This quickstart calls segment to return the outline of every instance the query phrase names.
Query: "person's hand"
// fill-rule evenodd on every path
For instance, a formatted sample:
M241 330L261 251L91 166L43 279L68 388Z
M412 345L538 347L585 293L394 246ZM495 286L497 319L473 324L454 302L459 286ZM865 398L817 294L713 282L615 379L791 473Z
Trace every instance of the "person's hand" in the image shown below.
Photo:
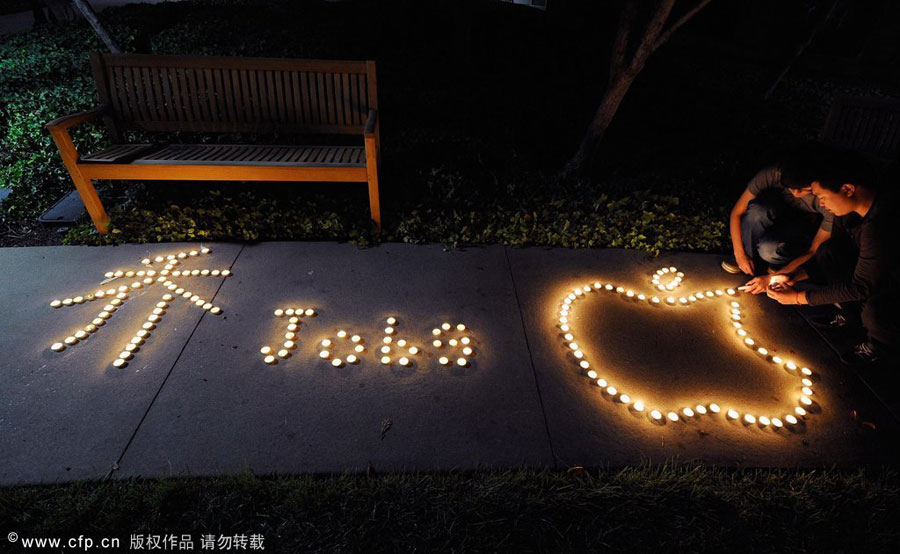
M784 283L780 283L777 288L770 286L767 290L767 296L784 305L790 305L799 304L799 293L793 289L791 285Z
M775 274L769 276L769 282L768 287L772 289L777 291L785 289L787 287L793 287L794 282L789 275L785 274Z
M744 286L744 292L755 294L760 294L766 292L773 276L771 275L761 276L755 277L747 282Z
M735 256L736 262L743 273L753 276L755 268L752 259L747 256L743 250L735 250Z

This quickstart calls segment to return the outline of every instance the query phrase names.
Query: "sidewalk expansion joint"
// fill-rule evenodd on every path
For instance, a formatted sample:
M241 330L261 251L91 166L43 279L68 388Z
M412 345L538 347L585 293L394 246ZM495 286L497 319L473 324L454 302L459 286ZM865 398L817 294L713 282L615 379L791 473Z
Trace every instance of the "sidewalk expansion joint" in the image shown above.
M105 476L106 479L111 478L114 472L120 468L123 458L157 399L178 363L186 348L207 313L205 310L198 319L171 366L156 392L150 401L145 411L112 468ZM242 244L240 249L230 264L229 269L233 269L236 262L245 248L246 244ZM209 300L213 302L226 281L224 278L219 284L215 292Z
M523 335L535 383L535 388L537 393L543 419L552 461L554 466L557 466L557 458L554 450L545 408L538 380L531 347L530 346L524 314L508 253L508 246L503 246L517 307L520 317Z

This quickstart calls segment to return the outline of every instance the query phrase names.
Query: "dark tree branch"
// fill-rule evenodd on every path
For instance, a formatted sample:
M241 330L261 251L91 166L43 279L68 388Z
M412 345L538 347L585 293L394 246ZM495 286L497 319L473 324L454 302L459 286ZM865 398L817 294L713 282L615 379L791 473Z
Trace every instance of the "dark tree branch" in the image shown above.
M660 0L648 23L644 34L633 56L629 69L630 73L635 74L641 71L648 57L654 50L654 44L658 36L662 30L675 4L675 0Z
M664 44L678 29L691 19L701 10L713 0L700 0L697 5L683 15L668 28L655 42L653 48L654 51Z
M622 68L626 65L626 57L629 47L630 32L635 23L638 0L625 0L620 17L610 60L609 83L612 83L616 75L621 72Z
M102 24L87 0L73 0L75 5L83 15L107 47L113 53L121 53L121 50L115 41Z
M805 40L796 47L791 57L778 74L763 96L764 101L768 101L777 87L806 49L814 40L820 31L826 27L834 17L842 0L832 0L830 7L823 17L817 22Z

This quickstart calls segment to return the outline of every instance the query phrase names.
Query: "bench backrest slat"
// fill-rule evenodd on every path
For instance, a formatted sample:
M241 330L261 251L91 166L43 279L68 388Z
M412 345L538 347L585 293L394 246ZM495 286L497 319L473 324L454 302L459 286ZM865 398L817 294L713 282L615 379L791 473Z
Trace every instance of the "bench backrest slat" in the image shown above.
M107 121L115 134L125 129L141 129L151 131L320 133L361 134L370 109L377 109L375 63L371 61L307 60L261 58L186 56L165 56L95 53L92 57L93 71L102 102L111 106L113 114Z
M896 159L900 151L900 101L895 100L869 97L838 96L834 100L819 139L828 144L860 151L885 160Z

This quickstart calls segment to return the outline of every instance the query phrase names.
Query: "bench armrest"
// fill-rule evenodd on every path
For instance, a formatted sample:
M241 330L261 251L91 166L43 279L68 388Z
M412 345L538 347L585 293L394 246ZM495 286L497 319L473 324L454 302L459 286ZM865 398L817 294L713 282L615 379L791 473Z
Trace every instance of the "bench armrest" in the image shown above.
M377 117L377 110L370 108L364 130L365 137L370 137L374 138L376 133Z
M87 110L60 117L49 122L44 126L49 130L64 130L96 118L107 110L107 105L98 105Z

